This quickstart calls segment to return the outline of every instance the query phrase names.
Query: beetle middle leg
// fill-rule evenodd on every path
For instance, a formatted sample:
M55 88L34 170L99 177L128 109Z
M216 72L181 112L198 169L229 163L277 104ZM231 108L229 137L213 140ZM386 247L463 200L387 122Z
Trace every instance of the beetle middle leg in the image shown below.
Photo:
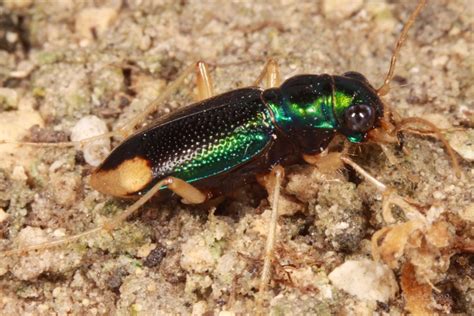
M199 91L208 91L206 92L198 93L198 98L206 97L210 97L213 91L207 65L202 62L196 62L187 66L174 81L171 82L158 97L148 104L145 109L126 123L115 130L110 132L90 137L77 141L57 142L53 143L43 142L27 142L16 140L0 140L0 145L5 144L12 144L24 146L41 147L76 147L80 148L86 144L99 139L114 137L118 136L125 137L130 135L135 130L137 126L144 122L149 115L157 110L157 108L180 88L183 84L186 78L194 72L196 72L198 76L198 87L203 85L202 89L198 88ZM208 78L206 79L199 79L201 78Z
M208 65L202 61L198 61L196 64L196 76L197 96L197 100L199 101L210 98L210 97L214 96L214 92L212 76L211 76Z
M149 115L157 110L158 106L171 96L183 83L186 78L194 71L196 75L196 83L198 91L197 95L198 101L212 97L214 93L212 78L210 74L208 65L202 61L198 61L186 67L178 77L166 87L162 94L153 101L139 114L123 126L119 128L118 132L125 135L129 135L134 130L136 126L143 122L147 117Z
M279 68L278 64L276 60L272 58L271 58L269 59L268 59L264 67L264 68L254 83L255 86L259 86L263 84L264 88L270 88L277 87L281 82L281 77Z
M260 177L261 182L265 183L267 188L273 187L271 190L267 189L272 208L270 222L268 229L268 233L265 248L264 257L264 261L259 288L259 300L261 304L262 297L270 280L271 264L273 256L275 243L277 235L276 232L278 217L281 183L284 176L284 169L279 164L272 169L270 174Z

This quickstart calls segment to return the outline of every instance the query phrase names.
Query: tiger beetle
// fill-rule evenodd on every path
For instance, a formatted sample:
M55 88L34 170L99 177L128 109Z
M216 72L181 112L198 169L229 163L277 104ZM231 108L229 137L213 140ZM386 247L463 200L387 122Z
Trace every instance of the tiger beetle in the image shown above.
M118 197L140 197L137 201L121 214L100 226L80 234L41 244L8 251L3 254L17 254L67 243L103 230L111 231L159 191L170 190L183 199L184 203L199 204L217 196L225 194L237 187L258 177L272 184L274 189L268 191L272 201L272 217L267 242L260 290L268 283L272 251L274 243L281 181L284 173L283 167L304 161L311 164L316 164L327 158L350 165L383 191L387 188L342 153L323 154L336 134L344 135L350 145L371 141L381 144L398 142L397 133L401 131L417 131L409 125L425 125L443 141L457 171L459 166L452 150L437 128L430 123L418 118L407 118L396 122L381 97L388 93L398 55L409 30L426 1L421 0L405 25L397 42L384 83L379 89L374 88L362 74L348 71L342 75L300 75L292 77L281 83L276 60L270 59L253 87L239 89L215 96L213 95L212 80L206 64L202 61L187 68L147 110L119 131L91 138L86 141L130 131L177 89L187 75L196 70L199 97L200 101L173 113L129 137L119 145L91 175L91 186L102 193ZM257 87L263 84L265 89Z

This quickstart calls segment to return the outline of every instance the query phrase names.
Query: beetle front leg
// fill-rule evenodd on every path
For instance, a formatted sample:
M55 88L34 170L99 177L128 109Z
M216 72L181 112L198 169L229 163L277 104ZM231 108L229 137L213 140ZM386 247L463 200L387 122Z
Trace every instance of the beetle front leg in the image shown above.
M383 193L383 197L382 214L385 222L390 223L395 221L391 212L391 206L395 205L401 208L404 212L408 218L424 219L424 215L422 215L416 208L417 204L416 202L408 198L400 196L394 189L388 187L384 184L378 180L356 163L349 158L341 155L341 160L346 164L350 166L372 184L380 191Z

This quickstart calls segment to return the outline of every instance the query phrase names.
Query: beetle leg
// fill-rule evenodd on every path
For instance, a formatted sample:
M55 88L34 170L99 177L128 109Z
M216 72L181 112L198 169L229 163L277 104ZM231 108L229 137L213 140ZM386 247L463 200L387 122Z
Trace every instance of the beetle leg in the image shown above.
M213 82L210 72L206 63L202 61L198 61L196 64L196 74L197 96L197 100L199 101L210 98L214 95Z
M316 166L320 170L325 173L329 174L337 171L343 168L343 164L341 160L342 153L338 152L334 152L328 153L327 151L323 151L323 152L315 155L311 155L303 154L303 159L309 164Z
M147 106L144 110L118 129L117 134L121 134L127 136L132 133L136 126L143 122L149 115L157 110L158 106L162 104L167 99L182 85L184 81L195 69L196 62L185 68L177 78L169 84L161 94Z
M416 209L416 203L409 199L398 195L394 189L388 187L377 179L355 162L346 156L347 153L332 152L328 153L324 152L317 155L303 155L303 159L309 164L317 166L322 171L326 173L336 172L338 170L342 168L344 163L352 167L356 172L362 176L379 190L383 193L383 199L382 214L385 221L389 223L394 221L393 217L391 214L391 205L397 205L411 218L415 217L419 218L424 216Z
M457 177L460 178L462 177L462 171L458 161L455 153L451 146L447 140L443 135L441 131L436 125L429 121L422 118L414 117L403 118L396 126L396 131L402 131L407 130L408 132L415 133L420 131L415 128L409 128L410 125L418 125L425 126L429 129L425 132L432 132L438 140L442 142L452 162L453 168Z
M205 193L201 191L194 186L188 183L183 180L173 177L168 177L167 188L171 190L183 199L182 202L185 204L200 204L204 202L209 199L209 196Z
M259 289L260 303L264 292L269 282L271 269L271 261L273 256L274 248L276 237L276 231L278 216L278 212L280 193L280 189L282 180L284 176L284 169L280 165L276 165L272 170L269 178L265 180L273 183L274 185L273 192L269 192L269 197L272 197L272 203L271 201L272 208L271 217L266 243L264 257L264 261Z
M134 131L135 127L141 123L152 113L157 110L158 106L162 104L166 100L182 85L184 81L196 68L196 63L193 63L186 68L177 78L166 87L164 91L141 112L125 124L117 128L117 130L92 137L86 138L80 141L75 141L55 143L50 143L44 142L40 143L32 142L25 142L14 140L0 140L0 144L11 144L38 147L68 147L81 146L95 140L117 136L125 137L129 135Z
M411 199L403 197L397 194L395 190L388 187L384 184L371 175L359 165L347 157L341 156L341 160L345 163L349 165L361 175L376 187L383 193L383 197L382 214L385 222L390 223L395 221L391 212L390 206L395 205L399 206L404 212L407 217L412 219L414 218L421 219L425 218L423 214L417 209L417 203Z
M161 189L165 186L179 196L183 198L185 203L190 204L199 204L205 202L208 198L208 196L192 185L180 179L173 177L167 177L157 183L145 194L131 206L126 210L114 218L103 225L103 229L110 232L117 227L133 213L137 210Z
M272 58L268 59L262 71L254 83L255 86L259 86L263 84L263 87L267 89L279 86L281 83L281 77L279 68L278 64L276 60Z
M110 220L92 229L72 236L68 236L47 242L39 244L27 246L1 252L0 255L5 256L17 255L31 251L36 250L46 249L70 243L104 230L110 233L132 214L138 210L142 206L161 189L166 186L168 188L191 204L198 204L202 203L208 199L208 196L193 186L180 179L173 177L168 177L158 182L146 193L124 211Z
M352 160L347 157L341 155L340 159L345 163L349 165L357 172L376 187L382 192L384 192L387 190L387 186L381 182L371 175L365 170L360 166Z

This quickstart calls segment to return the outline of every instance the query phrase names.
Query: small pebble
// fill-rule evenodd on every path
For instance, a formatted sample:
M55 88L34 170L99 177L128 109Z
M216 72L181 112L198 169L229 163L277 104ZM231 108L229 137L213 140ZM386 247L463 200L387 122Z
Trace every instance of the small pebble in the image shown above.
M108 129L104 121L95 116L86 116L79 120L71 130L71 141L79 141L99 135L109 132ZM98 166L110 152L110 138L103 138L85 143L81 149L81 146L77 146L78 150L82 149L85 161L92 166Z
M137 257L142 258L144 258L148 256L152 250L156 248L156 244L152 243L148 244L146 244L140 247L137 252Z
M465 220L470 222L474 222L474 203L471 203L465 208L459 211L459 215Z
M182 244L182 256L180 260L180 264L183 269L187 271L191 271L199 273L203 273L210 270L214 268L216 259L211 251L210 246L206 244L206 241L203 236L199 235L194 236L189 238L186 242Z
M192 308L192 313L190 313L194 316L195 315L204 315L206 312L208 308L206 301L201 300L194 304Z
M335 287L340 289L363 300L374 301L378 301L386 303L391 299L393 299L398 291L398 286L393 271L389 269L386 265L369 260L349 260L345 262L332 271L328 276L330 280Z
M165 257L166 255L166 250L163 246L159 246L154 249L150 251L150 252L144 261L144 265L149 268L154 267L159 265Z

